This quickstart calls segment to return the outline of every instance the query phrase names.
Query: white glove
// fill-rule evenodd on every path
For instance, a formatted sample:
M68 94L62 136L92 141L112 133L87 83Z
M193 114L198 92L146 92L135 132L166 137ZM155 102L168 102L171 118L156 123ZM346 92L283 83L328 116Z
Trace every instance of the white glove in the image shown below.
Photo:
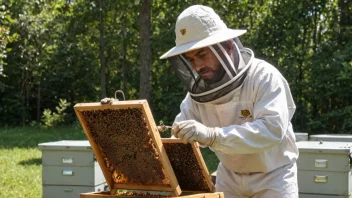
M172 131L173 135L174 136L180 139L184 144L197 142L202 145L205 146L212 146L216 139L218 135L216 128L207 127L204 125L194 120L185 120L187 121L183 121L175 123L175 126Z
M100 103L104 105L105 104L112 104L115 99L113 98L105 98L101 100Z

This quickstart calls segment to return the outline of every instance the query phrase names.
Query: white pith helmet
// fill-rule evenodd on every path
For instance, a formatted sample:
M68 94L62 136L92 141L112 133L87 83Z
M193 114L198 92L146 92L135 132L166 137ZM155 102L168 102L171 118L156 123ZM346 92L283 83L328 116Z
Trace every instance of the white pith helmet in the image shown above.
M175 39L176 46L171 49L160 57L162 59L185 53L186 52L201 48L225 41L237 37L246 33L246 30L234 29L229 29L226 25L214 11L212 8L200 5L191 6L182 12L177 19L175 28L176 40Z

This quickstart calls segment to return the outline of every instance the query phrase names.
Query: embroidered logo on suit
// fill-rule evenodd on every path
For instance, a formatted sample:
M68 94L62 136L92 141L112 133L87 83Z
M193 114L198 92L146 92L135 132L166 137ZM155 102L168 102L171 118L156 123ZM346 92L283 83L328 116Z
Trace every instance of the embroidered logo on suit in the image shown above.
M241 110L241 114L240 118L242 119L251 118L252 116L249 110L245 109L243 110Z
M180 29L181 34L184 35L186 34L186 29Z

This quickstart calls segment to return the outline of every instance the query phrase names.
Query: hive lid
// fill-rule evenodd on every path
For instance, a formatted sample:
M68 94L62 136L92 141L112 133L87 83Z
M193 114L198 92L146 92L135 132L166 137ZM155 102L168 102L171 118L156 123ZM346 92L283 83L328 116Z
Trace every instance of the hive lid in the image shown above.
M300 153L304 152L311 153L332 153L339 154L337 153L344 154L348 154L352 152L352 143L344 142L334 142L314 141L299 141L301 142L296 142L296 144L298 148Z
M352 135L350 134L317 134L315 135L311 135L309 138L310 141L327 141L344 142L352 142Z
M163 144L179 183L180 187L183 192L197 192L201 193L208 192L214 192L215 188L208 170L201 153L198 143L188 144L184 144L180 139L162 138Z
M59 141L42 143L38 144L38 148L44 150L90 150L88 151L92 150L92 149L88 141L86 140L63 140Z
M294 133L296 141L296 142L303 141L307 141L308 139L308 133L302 133L296 132Z
M146 100L140 100L120 101L116 100L109 104L91 103L80 103L75 105L74 108L77 116L92 147L94 153L104 174L104 176L113 194L119 189L169 192L173 196L177 196L181 194L181 190L167 155L163 147L159 133L148 104Z

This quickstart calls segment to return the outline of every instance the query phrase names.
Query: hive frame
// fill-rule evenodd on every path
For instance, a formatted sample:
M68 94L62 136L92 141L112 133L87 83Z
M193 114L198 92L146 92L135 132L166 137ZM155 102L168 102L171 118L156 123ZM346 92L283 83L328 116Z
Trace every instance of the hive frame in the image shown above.
M192 148L194 156L196 157L196 162L197 160L200 169L201 169L203 177L204 177L206 185L207 185L210 190L209 192L215 192L215 187L213 183L210 175L204 160L199 147L199 145L197 142L195 143L190 144ZM168 138L163 138L161 139L163 143L164 144L184 144L180 139ZM204 191L191 191L186 189L182 189L183 192L192 193L204 193ZM184 159L180 159L178 160L182 160Z
M167 155L165 151L156 125L147 101L143 100L119 101L116 100L109 104L91 103L79 103L74 106L75 112L81 124L94 153L103 173L107 183L110 189L111 194L116 194L118 189L139 190L161 191L165 191L170 192L172 196L177 196L181 194L181 190ZM114 183L113 179L104 161L104 158L98 146L94 140L82 113L82 111L96 110L113 109L125 109L127 108L136 108L141 109L145 117L147 125L150 130L151 137L159 154L161 163L166 175L169 180L170 186L165 186L126 184L118 184Z
M109 195L109 192L105 192L100 192L86 193L82 193L80 194L80 198L143 198L141 197L145 198L147 196L125 196ZM224 198L224 196L223 192L216 192L214 193L205 193L189 195L182 196L176 197L179 198ZM169 198L176 198L174 197L166 197Z

